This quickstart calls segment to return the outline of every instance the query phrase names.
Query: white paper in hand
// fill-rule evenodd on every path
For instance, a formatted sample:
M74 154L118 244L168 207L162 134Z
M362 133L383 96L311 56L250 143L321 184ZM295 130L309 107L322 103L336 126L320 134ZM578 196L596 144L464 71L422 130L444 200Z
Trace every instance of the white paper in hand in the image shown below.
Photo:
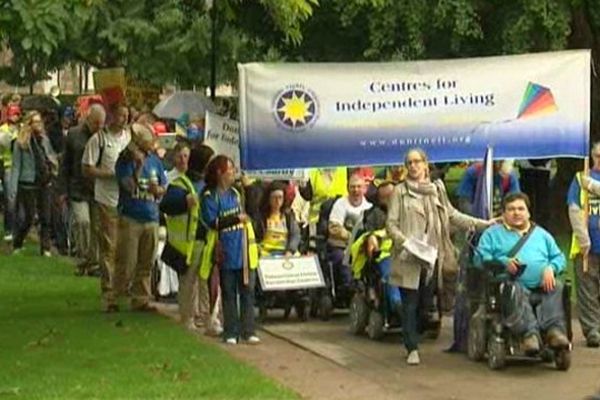
M437 249L430 245L425 241L413 238L408 238L410 239L405 240L403 244L404 249L405 249L414 256L427 263L428 263L432 270L438 257L438 253Z

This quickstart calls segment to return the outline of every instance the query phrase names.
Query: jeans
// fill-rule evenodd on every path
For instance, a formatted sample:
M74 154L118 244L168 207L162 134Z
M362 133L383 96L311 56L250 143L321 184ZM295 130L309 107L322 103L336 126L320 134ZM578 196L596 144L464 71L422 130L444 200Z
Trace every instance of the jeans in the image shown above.
M388 309L391 311L397 310L399 305L402 303L400 290L399 288L388 283L389 277L391 270L391 257L386 257L377 264L382 280L385 284L386 300Z
M419 331L424 331L428 319L428 315L432 308L432 303L435 286L437 281L435 275L430 281L426 283L426 270L423 268L420 279L420 285L418 290L404 288L400 288L403 305L402 311L403 317L402 321L403 327L403 339L405 347L409 352L418 349L419 335Z
M577 305L579 313L579 319L583 333L587 338L590 334L595 335L600 333L600 256L596 254L589 254L588 259L588 268L587 272L583 272L583 264L582 257L578 256L575 260L575 266L577 289Z
M98 226L97 218L94 211L92 201L71 201L72 230L74 230L77 252L77 256L85 263L89 265L97 264L99 259L98 255L99 251Z
M246 339L255 334L254 297L256 274L254 270L249 270L249 283L246 287L243 283L243 270L232 270L220 269L220 283L222 294L222 300L224 323L224 339L239 338ZM239 295L239 314L238 311L238 293Z
M11 175L11 169L7 168L4 172L3 186L4 202L4 235L12 235L14 231L15 227L15 199L9 196L10 181Z
M538 334L539 336L540 331L545 332L552 328L558 328L561 332L565 333L565 315L562 301L563 291L563 284L557 281L554 290L546 293L539 290L530 290L518 284L515 285L515 289L521 292L522 296L516 296L521 300L519 304L515 304L512 306L522 310L522 314L520 319L515 325L510 327L511 331L515 334L524 336L532 334Z
M336 286L347 288L351 287L352 279L352 273L349 267L343 263L344 259L344 254L345 250L342 248L328 246L327 251L327 259L331 262L337 284Z
M38 217L40 226L39 235L40 238L41 252L50 251L51 246L50 235L50 191L48 187L39 188L34 186L24 185L19 185L17 192L17 205L24 210L24 218L19 223L15 230L13 245L14 249L20 249L29 231L34 223L36 212Z

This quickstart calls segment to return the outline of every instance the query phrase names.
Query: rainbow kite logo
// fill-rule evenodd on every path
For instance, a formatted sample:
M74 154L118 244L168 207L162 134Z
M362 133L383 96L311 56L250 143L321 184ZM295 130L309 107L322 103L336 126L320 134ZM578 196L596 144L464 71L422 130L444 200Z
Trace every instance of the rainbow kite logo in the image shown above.
M530 82L529 82L525 91L521 104L517 118L521 118L536 117L550 114L554 112L558 109L553 96L549 88Z

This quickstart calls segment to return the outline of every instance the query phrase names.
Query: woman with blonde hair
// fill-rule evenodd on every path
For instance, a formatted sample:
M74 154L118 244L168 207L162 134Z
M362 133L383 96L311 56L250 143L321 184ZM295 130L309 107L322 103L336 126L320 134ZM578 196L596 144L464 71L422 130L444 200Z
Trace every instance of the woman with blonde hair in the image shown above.
M457 262L450 236L450 225L465 229L474 228L482 229L494 223L465 215L456 210L449 201L445 186L441 180L431 181L427 155L423 150L414 148L408 151L405 158L407 173L406 180L396 186L388 207L387 230L393 242L390 284L400 287L403 301L403 340L408 353L407 360L408 365L418 365L420 361L418 350L418 342L419 322L423 322L430 309L435 290L442 291L443 274L457 270Z
M18 134L13 150L13 164L9 196L16 197L17 209L24 211L24 218L17 223L13 244L14 251L19 252L32 225L37 211L40 224L40 235L41 254L47 257L51 256L50 249L51 244L50 237L50 189L57 172L58 166L57 157L45 132L42 116L38 111L32 111L26 115L22 126Z

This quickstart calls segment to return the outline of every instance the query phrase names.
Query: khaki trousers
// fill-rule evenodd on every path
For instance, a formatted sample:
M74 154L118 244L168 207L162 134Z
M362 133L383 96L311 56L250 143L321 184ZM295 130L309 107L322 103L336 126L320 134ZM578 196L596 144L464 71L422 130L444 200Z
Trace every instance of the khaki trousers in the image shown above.
M98 228L99 250L99 263L101 271L101 280L100 280L102 299L105 307L116 303L116 297L113 284L115 271L116 248L118 236L118 223L119 219L117 209L100 203L94 203L94 213L97 217L99 229Z
M115 280L114 285L118 295L123 297L126 293L130 288L132 308L138 308L148 304L151 294L151 271L153 267L158 240L158 222L139 222L128 217L120 215L118 223L118 239L116 258Z

